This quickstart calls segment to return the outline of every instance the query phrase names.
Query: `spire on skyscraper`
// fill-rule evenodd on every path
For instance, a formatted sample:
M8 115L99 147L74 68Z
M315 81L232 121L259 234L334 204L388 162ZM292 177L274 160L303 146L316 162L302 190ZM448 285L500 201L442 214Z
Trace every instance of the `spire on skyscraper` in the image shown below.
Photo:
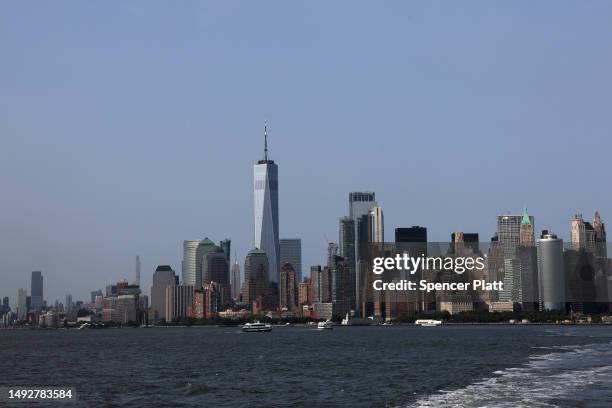
M267 123L265 123L264 126L264 160L266 161L268 160L267 153L268 152L267 145Z
M531 223L530 217L529 216L527 212L527 208L525 206L521 224L524 225L530 225Z

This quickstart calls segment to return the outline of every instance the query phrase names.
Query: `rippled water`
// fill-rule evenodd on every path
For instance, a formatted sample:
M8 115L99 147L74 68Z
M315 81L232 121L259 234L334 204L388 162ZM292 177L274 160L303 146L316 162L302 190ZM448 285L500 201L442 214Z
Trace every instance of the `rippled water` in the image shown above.
M337 327L332 331L319 331L306 327L277 327L270 333L243 333L237 328L177 328L37 331L33 330L0 331L0 386L48 385L77 387L79 403L63 406L155 407L319 407L349 406L354 407L463 407L482 406L525 407L574 406L612 407L612 327L500 326L447 326L427 328L409 326Z

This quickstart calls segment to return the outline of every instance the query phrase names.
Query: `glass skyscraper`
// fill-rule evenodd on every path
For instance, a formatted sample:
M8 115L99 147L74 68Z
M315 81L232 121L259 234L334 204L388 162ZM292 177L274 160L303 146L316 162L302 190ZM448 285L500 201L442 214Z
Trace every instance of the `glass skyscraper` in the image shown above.
M286 263L290 263L292 266L296 274L296 284L302 281L302 266L301 243L301 239L280 239L280 265L284 265Z
M42 309L43 305L43 277L41 271L33 271L31 275L31 308L34 310L38 310Z
M254 243L255 247L266 253L269 264L269 279L273 282L279 283L280 267L279 220L278 197L278 168L273 160L268 160L267 141L267 128L264 131L264 159L257 162L254 166L254 209L255 231Z

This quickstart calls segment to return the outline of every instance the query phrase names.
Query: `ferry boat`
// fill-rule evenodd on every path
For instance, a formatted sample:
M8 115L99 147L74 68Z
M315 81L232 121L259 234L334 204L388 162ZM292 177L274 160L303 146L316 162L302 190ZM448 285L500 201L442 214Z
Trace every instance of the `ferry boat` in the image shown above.
M245 323L242 327L242 331L247 332L269 332L273 329L271 324L263 323L256 321L252 323Z
M341 322L341 325L346 326L369 326L374 324L374 320L370 318L366 319L351 317L348 312Z
M326 330L324 329L331 330L333 329L333 322L329 320L324 321L326 322L319 322L317 326L317 329L322 330Z
M420 319L415 321L415 325L419 325L425 327L431 327L438 326L442 324L442 321L440 320L426 319Z

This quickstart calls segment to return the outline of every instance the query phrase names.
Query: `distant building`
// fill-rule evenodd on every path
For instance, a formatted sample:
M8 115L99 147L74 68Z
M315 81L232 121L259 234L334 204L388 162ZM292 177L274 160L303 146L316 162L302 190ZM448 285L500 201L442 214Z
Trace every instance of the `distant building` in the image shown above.
M395 228L395 243L427 243L427 228L416 226L406 228Z
M73 308L74 304L73 303L72 296L73 295L70 294L66 295L64 309L65 312L70 312Z
M312 288L310 278L308 278L302 282L298 283L298 304L300 307L304 305L309 305L313 303Z
M280 283L279 287L280 291L279 300L280 309L295 310L297 305L296 286L296 273L292 265L287 262L281 267Z
M354 263L355 259L355 220L349 217L342 217L339 221L339 255L343 257L347 263Z
M196 257L195 264L196 265L195 270L196 275L195 286L196 288L200 288L206 281L204 269L204 259L206 256L206 254L214 248L215 252L219 252L219 248L211 239L207 238L207 237L200 241L196 249L195 254ZM221 248L220 252L222 252Z
M29 310L28 311L27 304L27 293L25 289L20 288L18 291L17 302L17 312L16 310L18 320L24 320L26 317Z
M338 244L333 242L328 242L327 251L327 267L332 268L334 267L335 258L338 256L339 248Z
M182 270L181 283L185 285L191 285L195 286L197 282L196 279L196 251L200 242L199 240L185 240L183 243L183 253Z
M101 289L98 290L90 292L90 303L94 304L96 301L96 297L99 296L103 296L103 293Z
M231 268L230 273L230 277L231 295L234 300L238 301L240 297L241 283L240 271L240 267L236 258L235 261Z
M191 312L190 316L199 319L211 319L217 317L219 312L221 311L221 294L216 284L214 283L205 283L202 288L194 290L193 304L190 308Z
M280 265L282 266L286 263L290 263L293 267L296 273L296 281L301 282L303 278L302 275L302 248L301 239L297 238L293 239L285 238L280 240Z
M269 279L268 270L269 265L266 253L256 248L250 251L245 258L245 264L244 273L245 277L243 285L243 302L247 303L252 308L253 302L257 302L259 309L273 309L276 303L276 294L273 290L271 283Z
M384 217L382 208L380 206L376 206L371 209L369 214L371 218L371 223L370 223L372 230L371 232L372 242L380 243L384 243Z
M541 310L558 310L565 311L565 276L563 256L563 241L553 234L543 231L542 235L538 243L538 253L540 288Z
M268 260L268 270L269 280L278 284L280 272L279 216L278 185L278 167L273 160L269 160L268 156L267 139L267 127L264 130L264 157L254 165L254 210L255 232L255 247L266 253Z
M228 265L230 264L231 252L231 239L227 238L221 241L220 241L219 245L222 249L225 255L226 255L226 259L228 263Z
M203 255L202 264L202 284L204 285L212 283L216 284L215 289L219 290L221 306L225 307L231 304L230 275L228 261L225 253L221 247L215 245L207 249L206 253Z
M179 285L166 287L166 305L165 310L166 320L169 321L188 316L188 309L192 308L194 289L194 285L184 285Z
M31 275L31 310L41 310L43 306L43 277L41 271L33 271Z
M158 265L153 275L153 283L151 289L151 319L154 323L159 320L167 320L166 309L166 288L170 286L175 286L178 284L177 280L177 276L174 270L168 265Z

